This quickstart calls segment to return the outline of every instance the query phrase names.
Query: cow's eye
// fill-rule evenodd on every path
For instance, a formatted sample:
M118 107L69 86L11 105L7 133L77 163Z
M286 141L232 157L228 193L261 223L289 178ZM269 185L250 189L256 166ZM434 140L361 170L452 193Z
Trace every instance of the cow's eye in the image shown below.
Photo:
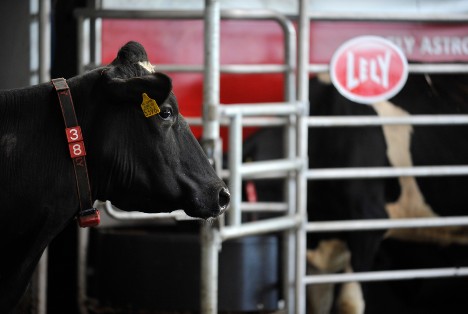
M159 115L163 120L169 120L172 116L173 113L171 108L167 107L163 107L165 108L161 108Z

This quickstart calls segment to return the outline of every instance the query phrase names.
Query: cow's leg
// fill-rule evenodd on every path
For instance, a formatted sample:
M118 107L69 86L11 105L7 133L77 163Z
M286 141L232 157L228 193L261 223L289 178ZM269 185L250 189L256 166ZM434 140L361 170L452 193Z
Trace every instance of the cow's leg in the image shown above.
M328 240L321 240L316 249L307 251L307 271L309 275L331 273L342 272L350 264L350 253L343 241L335 239ZM307 296L308 314L326 314L330 313L333 306L334 298L334 284L321 284L317 285L309 285L307 288Z

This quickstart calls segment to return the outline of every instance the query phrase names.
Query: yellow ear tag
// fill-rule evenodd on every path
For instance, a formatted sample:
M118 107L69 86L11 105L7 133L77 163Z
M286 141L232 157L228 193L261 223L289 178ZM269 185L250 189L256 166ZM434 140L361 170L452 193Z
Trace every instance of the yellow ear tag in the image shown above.
M160 109L155 100L151 98L145 93L142 94L143 100L141 104L141 107L146 118L156 115L160 112Z

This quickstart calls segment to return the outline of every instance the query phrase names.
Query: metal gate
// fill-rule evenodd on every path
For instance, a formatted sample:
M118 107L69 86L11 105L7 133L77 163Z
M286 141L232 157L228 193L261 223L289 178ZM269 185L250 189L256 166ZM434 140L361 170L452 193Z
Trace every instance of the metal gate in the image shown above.
M221 176L229 179L232 201L227 224L222 217L215 225L206 224L202 231L202 313L217 313L217 278L218 252L223 241L250 235L281 231L285 233L283 287L287 313L305 314L305 286L311 284L340 282L468 275L468 268L439 269L333 275L305 276L306 233L311 232L369 230L397 228L468 225L468 217L455 217L432 219L379 220L319 222L307 223L307 180L318 180L340 178L373 178L411 176L468 175L468 166L450 166L399 168L308 169L308 127L361 126L399 124L425 125L432 124L468 124L468 116L415 116L407 118L357 117L308 117L308 73L327 71L329 66L321 64L309 64L309 40L310 20L344 20L429 21L433 22L452 21L468 21L468 16L387 15L379 16L328 15L316 12L310 14L307 0L299 0L299 9L297 14L299 35L296 54L296 34L290 20L275 12L221 11L219 1L206 0L204 12L166 12L151 11L139 12L100 10L77 10L80 35L79 43L80 71L85 68L83 28L85 20L103 18L182 19L187 18L205 18L205 63L204 67L186 68L174 65L160 66L163 71L203 71L205 76L204 93L204 114L202 120L191 120L190 123L202 123L204 127L202 138L209 157L213 159ZM232 19L273 19L280 24L285 34L285 65L227 66L220 65L219 52L219 24L221 18ZM221 105L219 99L219 76L221 72L238 73L285 73L285 103ZM241 223L241 211L247 210L241 199L241 182L247 178L259 178L265 176L287 178L287 201L283 204L260 204L251 210L265 209L283 211L284 215L255 222ZM287 146L285 159L260 162L242 163L242 126L260 126L273 124L285 126ZM457 64L410 65L410 72L415 73L468 72L468 66ZM229 170L220 170L219 125L229 125ZM83 313L87 312L83 303L86 298L84 269L86 258L86 232L80 231L81 246L80 251L80 289ZM108 205L108 213L119 219L141 218L140 214L115 213ZM91 54L90 61L95 63L95 57ZM150 220L159 215L150 215Z
M382 271L306 276L304 272L298 277L298 288L297 313L305 313L305 286L314 284L374 281L381 280L403 280L421 278L434 278L456 276L468 276L468 267L455 267L451 268L419 269L392 271ZM370 230L379 230L395 228L415 228L453 226L468 226L468 216L435 218L418 218L391 220L386 219L337 221L327 222L312 222L304 223L301 229L302 234L299 238L304 239L306 233L344 231L348 232ZM324 169L308 169L304 175L309 180L404 177L408 176L431 176L468 175L468 166L423 166L399 168L346 168ZM363 116L307 117L306 122L308 127L349 127L395 125L451 125L468 124L468 115L414 115L410 117L376 117ZM408 22L428 22L437 23L468 22L468 15L414 14L331 14L320 12L309 12L307 16L307 25L311 20L318 21L368 21L391 22L403 21ZM468 64L452 63L442 63L438 64L409 64L409 73L468 73ZM328 71L328 64L308 64L308 71L313 73ZM305 260L305 245L299 247L297 255L298 263ZM300 1L304 3L302 10L308 11L306 7L308 1Z

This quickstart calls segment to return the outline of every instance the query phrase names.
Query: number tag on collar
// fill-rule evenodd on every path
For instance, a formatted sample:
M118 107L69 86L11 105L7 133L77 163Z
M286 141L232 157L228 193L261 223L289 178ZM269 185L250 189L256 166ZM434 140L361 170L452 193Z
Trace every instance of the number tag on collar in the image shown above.
M141 107L146 118L156 115L160 112L160 109L155 100L151 98L145 93L142 94L143 100L141 104Z

